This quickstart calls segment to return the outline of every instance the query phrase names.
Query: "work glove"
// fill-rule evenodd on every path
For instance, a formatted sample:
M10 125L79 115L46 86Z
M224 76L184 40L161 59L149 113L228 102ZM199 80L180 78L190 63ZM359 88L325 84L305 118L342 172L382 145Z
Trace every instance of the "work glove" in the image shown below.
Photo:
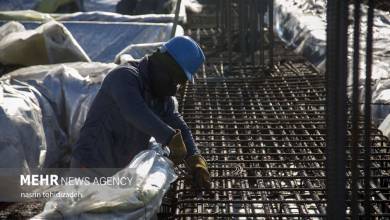
M176 132L171 139L168 145L168 147L170 151L169 159L173 161L175 165L177 165L183 162L184 159L187 154L186 146L184 142L182 137L181 130L177 129Z
M200 155L193 155L186 159L186 163L188 170L189 168L189 173L192 179L192 184L195 189L195 190L199 190L204 189L209 191L211 186L210 180L210 176L206 160Z

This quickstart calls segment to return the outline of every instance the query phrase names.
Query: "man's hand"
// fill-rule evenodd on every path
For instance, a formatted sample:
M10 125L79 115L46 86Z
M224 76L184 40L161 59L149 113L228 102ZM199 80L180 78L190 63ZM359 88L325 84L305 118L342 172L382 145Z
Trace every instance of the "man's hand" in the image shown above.
M190 172L190 174L192 178L192 183L195 190L200 190L204 189L206 190L210 190L211 185L210 180L210 176L206 160L200 155L193 155L186 159L186 162Z
M183 162L184 159L187 154L186 146L185 145L181 134L181 130L177 129L176 132L171 139L168 145L170 152L169 159L173 161L175 165L177 165Z

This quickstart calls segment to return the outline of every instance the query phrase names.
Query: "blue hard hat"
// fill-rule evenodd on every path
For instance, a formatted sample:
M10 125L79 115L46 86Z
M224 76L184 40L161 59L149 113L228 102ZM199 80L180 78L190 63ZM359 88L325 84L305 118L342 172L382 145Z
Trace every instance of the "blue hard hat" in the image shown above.
M192 82L194 81L194 76L196 72L205 60L205 56L202 50L198 44L194 40L187 36L178 36L171 39L163 45L160 51L163 52L168 52L176 62L181 67L185 74L188 80Z

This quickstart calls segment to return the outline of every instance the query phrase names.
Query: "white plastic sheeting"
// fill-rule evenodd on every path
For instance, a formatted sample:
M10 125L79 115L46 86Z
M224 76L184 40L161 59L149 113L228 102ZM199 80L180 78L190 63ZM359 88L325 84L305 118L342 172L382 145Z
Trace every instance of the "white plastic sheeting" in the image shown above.
M117 3L121 1L119 0L84 0L84 4L86 12L87 11L102 11L115 12ZM197 0L182 0L180 9L179 14L179 18L181 21L186 22L187 18L187 16L186 9L195 13L200 13L202 9L202 5L200 4L199 4ZM170 12L173 15L175 11L175 7L177 0L160 0L167 2L167 5L171 5ZM132 0L133 2L138 1L136 0ZM142 1L137 0L141 3Z
M53 14L43 13L31 10L17 10L15 11L0 11L0 20L13 21L39 21L46 22L51 20L64 21L93 21L116 22L143 22L164 23L173 22L174 18L174 14L155 14L133 15L124 15L116 13L110 12L97 11L87 12L78 12L66 14Z
M7 65L20 65L24 66L42 64L48 64L79 61L90 61L90 59L72 36L70 32L61 24L53 20L38 27L34 30L23 30L20 26L13 23L6 24L1 28L0 33L2 37L0 40L0 63Z
M38 90L32 86L22 82L7 79L0 81L0 125L1 129L0 138L0 168L20 168L26 172L31 169L47 167L55 167L63 156L67 143L65 134L59 126L57 122L56 116L49 100Z
M381 132L382 130L383 135L389 138L390 138L390 115L389 113L383 121L378 128Z
M156 14L134 15L124 15L116 13L109 12L95 11L90 12L78 12L70 14L66 14L55 16L55 19L61 21L94 21L117 22L145 22L164 23L173 22L174 18L174 14Z
M30 10L17 10L15 11L0 11L0 20L11 21L48 21L53 20L53 18L50 14L42 13L36 11Z
M12 33L20 32L25 31L25 29L23 25L18 22L11 21L1 26L0 27L0 41L6 36Z
M309 59L309 61L322 71L324 71L325 66L326 30L326 20L322 17L324 16L323 12L325 5L324 1L296 0L289 1L275 0L274 13L274 29L277 35L289 46L293 47L297 53L301 53ZM319 12L318 9L322 9Z
M31 169L49 167L61 167L69 161L70 146L77 139L79 131L85 119L90 104L106 73L117 65L112 64L90 63L71 63L64 65L64 64L36 66L20 69L0 78L0 125L1 129L0 138L0 168L21 168L27 172Z
M94 184L75 186L57 186L47 191L69 193L80 192L82 196L73 198L65 197L54 197L45 204L44 211L31 219L132 219L151 219L157 212L161 204L163 197L167 191L171 183L176 180L177 176L174 171L172 162L160 153L153 150L145 150L136 155L129 165L114 175L113 178L127 178L131 180L127 185L114 186L108 185L98 185Z
M375 122L379 124L381 122L382 122L381 126L384 127L390 126L390 125L389 125L382 124L384 123L388 123L389 121L390 120L381 121L390 115L390 79L382 78L383 79L378 79L374 81L375 85L373 86L372 101L376 105L372 105L372 115Z
M78 22L76 23L66 22L64 26L68 27L79 43L85 50L92 60L102 62L113 62L117 54L124 48L129 45L142 43L163 42L169 41L172 28L172 23L165 24L139 23L119 23L121 22L113 23L82 23ZM182 27L178 27L175 35L183 35L184 32Z
M96 11L115 12L117 3L121 0L84 0L84 7L85 11L90 12ZM35 5L37 4L38 0L0 0L0 11L21 10L30 10L34 9ZM182 2L179 14L180 20L185 22L187 19L186 9L191 11L195 13L200 13L202 9L201 3L200 5L197 0L182 0ZM168 0L173 3L169 4L173 6L177 0ZM173 7L170 12L173 15L175 8Z
M82 77L94 79L95 78L100 78L104 77L108 70L116 67L117 65L110 63L106 64L106 63L93 62L89 63L85 62L71 62L73 63L60 64L42 65L38 65L29 67L21 68L10 73L0 78L0 80L9 79L9 78L16 79L22 81L26 81L35 80L42 81L48 72L54 69L64 67L75 69Z
M54 107L57 118L61 126L68 136L68 142L73 145L78 137L81 128L86 118L89 107L93 100L104 78L110 69L115 68L116 64L90 63L71 63L67 64L52 65L40 66L36 66L20 69L10 73L5 77L31 83L45 95L51 102Z
M131 45L122 50L119 54L116 55L114 63L118 64L123 64L127 62L136 60L140 59L146 55L151 54L164 44L164 42L157 42L155 43L137 44Z
M100 86L103 76L93 82L90 79L90 77L82 77L76 69L65 66L60 66L49 71L39 85L50 93L52 100L56 104L58 117L64 129L68 135L70 144L74 144L78 137L79 132L85 120L90 106Z
M172 23L150 23L136 22L132 23L124 22L86 22L88 21L81 22L65 21L61 23L69 30L75 39L93 61L104 62L113 62L117 54L129 45L143 43L164 42L169 40L172 28ZM32 29L37 27L40 24L36 22L23 22L23 25L28 29ZM179 25L176 30L176 35L183 35L185 30Z
M322 71L325 71L326 24L326 0L292 0L290 1L276 0L274 12L275 20L275 30L279 37L289 45L295 48L298 53L302 53L314 64ZM374 27L374 48L373 57L374 61L373 70L373 79L387 78L390 73L390 37L390 13L379 10L375 10ZM365 15L368 7L362 6L363 18L361 22L362 33L361 41L365 42L365 32L366 22ZM365 79L364 68L365 45L363 43L360 53L362 58L361 73L361 79ZM352 61L352 41L353 25L349 25L349 31L350 35L349 44L350 49L349 60ZM352 4L350 8L351 14L353 11Z
M275 18L275 31L280 38L290 46L294 47L296 52L305 55L320 71L325 72L326 46L326 0L293 0L289 1L279 0L275 0L274 14ZM380 121L384 119L390 111L390 84L386 81L390 76L390 13L375 9L373 35L374 40L373 47L373 62L372 77L374 84L372 101L377 104L372 106L372 116L375 120ZM363 6L362 9L363 18L361 22L361 27L362 31L361 38L361 48L360 53L361 57L360 74L360 89L362 95L365 76L365 38L366 16L367 6ZM352 59L352 47L353 41L352 37L353 29L353 25L350 25L348 30L350 34L349 43L349 62L351 65ZM348 80L350 86L352 83L351 75ZM350 9L351 15L354 9L351 4ZM378 103L386 103L386 105L381 105Z
M89 63L69 63L65 64L33 66L16 70L2 77L0 81L3 82L14 80L25 82L27 87L36 92L36 99L46 100L44 107L30 104L26 106L19 104L1 103L1 108L12 108L23 112L20 117L7 116L14 120L20 118L30 122L25 124L33 127L19 126L20 122L11 121L6 125L16 127L15 131L10 130L0 134L0 138L9 142L2 142L10 147L4 148L1 154L3 161L7 162L10 158L14 158L12 163L8 163L9 166L16 167L36 168L41 166L46 167L56 167L58 163L67 162L66 154L70 152L69 145L74 144L78 137L79 131L85 120L90 105L99 88L101 83L108 71L116 66L115 64ZM159 25L155 24L151 25L141 24L132 24L130 30L137 30L144 31L149 29L153 30L157 26L162 29L167 27L163 24ZM45 118L47 121L38 120L37 117L30 119L28 117L36 111L39 113L41 118ZM65 137L58 139L60 137L49 133L40 132L45 130L63 134ZM142 57L146 51L138 51L137 56ZM62 140L65 144L41 144L44 143L55 143ZM30 97L32 92L25 92L23 96ZM23 134L29 133L20 138L14 133L19 133ZM12 139L16 137L16 144L11 143L8 139ZM79 24L75 23L76 27L71 30L79 28L81 32L83 27L78 27ZM52 128L50 123L56 124L57 128ZM27 25L35 25L35 23L28 23ZM12 147L18 143L18 148ZM15 29L21 28L16 24ZM127 45L118 43L122 47ZM25 103L24 98L19 101ZM124 29L129 25L124 24ZM140 37L139 41L145 40ZM8 87L12 88L15 86L11 85ZM49 113L41 112L44 110Z

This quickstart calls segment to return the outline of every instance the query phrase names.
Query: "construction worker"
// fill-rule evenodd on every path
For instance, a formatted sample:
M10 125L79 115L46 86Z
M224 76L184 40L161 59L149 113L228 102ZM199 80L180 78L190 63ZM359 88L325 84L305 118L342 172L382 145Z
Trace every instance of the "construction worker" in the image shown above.
M178 111L178 104L175 95L179 86L187 81L193 82L195 73L205 60L202 50L196 42L185 35L173 38L150 56L146 56L138 62L130 63L126 66L121 66L108 73L90 108L79 138L73 150L73 155L71 167L76 168L84 167L95 168L124 168L136 154L147 148L151 136L155 138L157 142L170 149L170 159L176 164L185 163L189 169L195 188L200 189L208 189L210 185L210 179L206 161L201 155L195 144L190 130Z

